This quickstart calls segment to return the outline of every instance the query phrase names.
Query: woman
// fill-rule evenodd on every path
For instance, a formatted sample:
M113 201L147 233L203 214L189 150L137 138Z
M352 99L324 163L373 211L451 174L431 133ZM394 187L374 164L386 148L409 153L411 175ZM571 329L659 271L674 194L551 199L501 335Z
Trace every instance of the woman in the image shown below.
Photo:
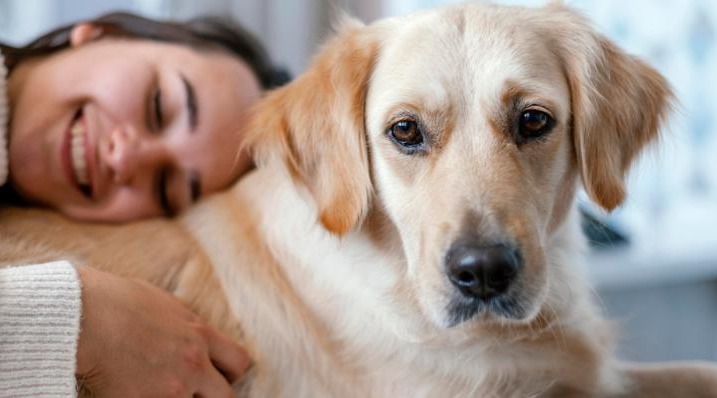
M128 14L116 13L91 21L58 29L19 49L1 44L0 77L8 95L0 91L0 195L5 200L50 207L79 220L118 222L160 215L175 215L202 196L226 187L251 166L245 154L237 154L244 118L242 112L261 96L261 92L283 82L284 75L274 70L259 43L242 29L228 23L211 19L198 19L185 24L156 22ZM0 270L0 368L0 391L38 395L74 395L74 374L96 395L147 396L181 395L229 396L231 383L239 377L249 363L243 350L204 324L173 297L153 286L61 262Z

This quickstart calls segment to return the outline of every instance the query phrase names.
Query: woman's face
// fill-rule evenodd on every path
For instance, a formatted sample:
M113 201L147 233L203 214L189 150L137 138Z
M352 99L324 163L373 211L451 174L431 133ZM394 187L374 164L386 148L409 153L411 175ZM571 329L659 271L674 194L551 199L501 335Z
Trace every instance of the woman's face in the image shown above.
M259 83L247 65L234 57L219 51L201 51L182 45L135 39L102 38L90 40L97 32L79 27L72 34L72 48L52 55L23 63L14 70L9 82L11 110L9 158L11 183L23 197L30 201L55 208L76 219L100 221L122 221L180 212L202 195L224 188L251 165L248 156L238 154L245 111L260 95Z

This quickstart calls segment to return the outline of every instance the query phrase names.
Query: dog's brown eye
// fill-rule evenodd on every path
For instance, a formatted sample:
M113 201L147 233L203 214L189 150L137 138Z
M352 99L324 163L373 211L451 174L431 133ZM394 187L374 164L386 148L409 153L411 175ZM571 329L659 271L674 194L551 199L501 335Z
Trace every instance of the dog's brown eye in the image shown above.
M536 138L548 132L554 126L554 120L550 115L545 112L537 110L530 110L523 112L520 116L518 132L521 138L527 139Z
M403 120L395 123L389 128L389 135L392 140L403 148L411 151L412 153L421 148L424 142L423 135L418 125L418 123L412 120Z

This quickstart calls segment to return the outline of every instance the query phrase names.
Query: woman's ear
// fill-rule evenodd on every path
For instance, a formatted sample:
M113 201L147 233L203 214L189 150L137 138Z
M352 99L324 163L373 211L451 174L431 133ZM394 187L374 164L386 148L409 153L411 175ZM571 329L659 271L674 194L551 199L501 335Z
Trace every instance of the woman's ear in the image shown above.
M70 43L71 47L76 47L83 44L96 39L102 36L104 32L101 27L91 23L77 23L72 29L70 33Z

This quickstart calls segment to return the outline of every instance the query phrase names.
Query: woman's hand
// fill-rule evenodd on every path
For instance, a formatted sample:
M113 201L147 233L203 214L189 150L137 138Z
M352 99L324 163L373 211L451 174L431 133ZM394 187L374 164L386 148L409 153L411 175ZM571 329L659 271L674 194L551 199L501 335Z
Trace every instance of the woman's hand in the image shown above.
M145 282L120 277L81 266L78 270L83 285L82 294L83 309L77 355L77 374L84 386L96 396L139 397L229 397L233 394L230 386L246 369L249 362L246 352L223 335L208 326L179 301L168 293Z

